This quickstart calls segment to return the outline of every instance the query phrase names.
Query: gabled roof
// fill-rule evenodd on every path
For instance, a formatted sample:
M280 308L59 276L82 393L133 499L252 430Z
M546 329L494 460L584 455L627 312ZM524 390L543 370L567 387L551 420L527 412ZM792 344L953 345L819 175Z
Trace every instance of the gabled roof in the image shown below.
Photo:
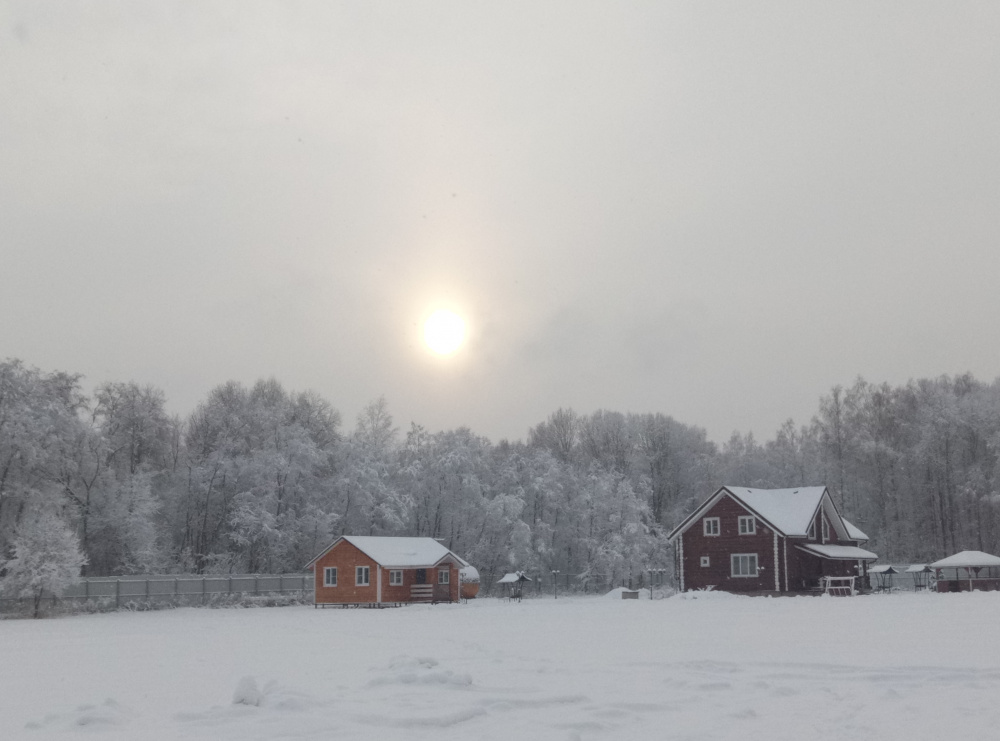
M819 486L788 489L756 489L726 486L727 490L765 520L769 522L782 534L788 536L805 536L827 488Z
M310 568L322 556L342 540L349 542L371 558L382 567L413 568L427 567L436 565L450 555L463 566L468 564L436 540L428 537L394 537L372 536L352 536L346 535L338 538L313 559L305 568Z
M867 536L840 516L825 486L815 486L780 489L762 489L742 487L723 486L667 535L672 540L689 528L694 521L723 497L728 496L766 523L780 535L795 537L807 537L809 527L820 507L824 508L830 521L842 539L857 540L868 540Z
M847 530L850 539L858 541L868 541L870 538L862 531L843 517L841 519Z

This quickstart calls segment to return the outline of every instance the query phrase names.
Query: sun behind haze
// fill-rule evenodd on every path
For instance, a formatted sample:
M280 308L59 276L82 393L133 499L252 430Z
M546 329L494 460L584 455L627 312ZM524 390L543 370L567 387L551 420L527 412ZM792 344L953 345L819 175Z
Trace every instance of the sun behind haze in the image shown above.
M442 309L433 312L424 324L424 338L427 345L434 353L441 355L451 355L459 349L465 338L466 329L464 320L457 314L451 311Z

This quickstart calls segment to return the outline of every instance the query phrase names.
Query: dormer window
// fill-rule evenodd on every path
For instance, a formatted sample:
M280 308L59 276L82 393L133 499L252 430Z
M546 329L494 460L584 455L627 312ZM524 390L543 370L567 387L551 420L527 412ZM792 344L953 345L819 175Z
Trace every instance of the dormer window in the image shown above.
M739 516L738 521L738 531L740 535L752 535L756 533L755 521L755 517L751 515L752 516Z

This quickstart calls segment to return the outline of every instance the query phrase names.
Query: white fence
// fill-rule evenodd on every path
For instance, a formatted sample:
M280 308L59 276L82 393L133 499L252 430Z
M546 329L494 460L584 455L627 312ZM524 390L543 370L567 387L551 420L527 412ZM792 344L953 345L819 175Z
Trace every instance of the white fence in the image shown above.
M79 603L96 602L120 607L132 604L152 603L165 601L187 605L205 604L214 597L220 595L279 595L311 597L314 585L312 573L306 574L263 575L245 574L196 576L192 575L152 575L113 577L87 577L64 592L61 596L43 595L43 604L50 606L66 601ZM0 611L16 610L31 603L31 598L9 598L0 598Z

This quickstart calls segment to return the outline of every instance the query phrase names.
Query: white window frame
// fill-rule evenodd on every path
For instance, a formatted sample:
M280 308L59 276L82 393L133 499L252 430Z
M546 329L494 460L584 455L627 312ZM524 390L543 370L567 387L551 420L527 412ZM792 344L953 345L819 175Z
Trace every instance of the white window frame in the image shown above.
M403 574L402 570L390 570L389 575L389 582L390 586L401 586L403 583Z
M356 575L355 582L356 586L370 586L370 566L356 566Z
M338 587L337 567L324 567L323 574L323 587Z
M703 519L703 533L705 536L716 537L720 535L721 529L720 517L707 517Z
M807 535L810 540L816 540L816 534L815 519L810 524L809 529L808 527Z
M740 535L756 535L756 518L752 515L738 516L738 531Z
M450 584L450 568L438 568L438 585L445 585Z
M759 574L759 566L757 553L751 554L731 554L731 578L757 578ZM746 573L742 573L745 569Z
M708 556L701 556L700 559L700 566L703 567L709 567L710 565L710 557Z
M829 524L826 517L821 514L821 522L822 542L825 543L829 540L830 536L830 531Z

